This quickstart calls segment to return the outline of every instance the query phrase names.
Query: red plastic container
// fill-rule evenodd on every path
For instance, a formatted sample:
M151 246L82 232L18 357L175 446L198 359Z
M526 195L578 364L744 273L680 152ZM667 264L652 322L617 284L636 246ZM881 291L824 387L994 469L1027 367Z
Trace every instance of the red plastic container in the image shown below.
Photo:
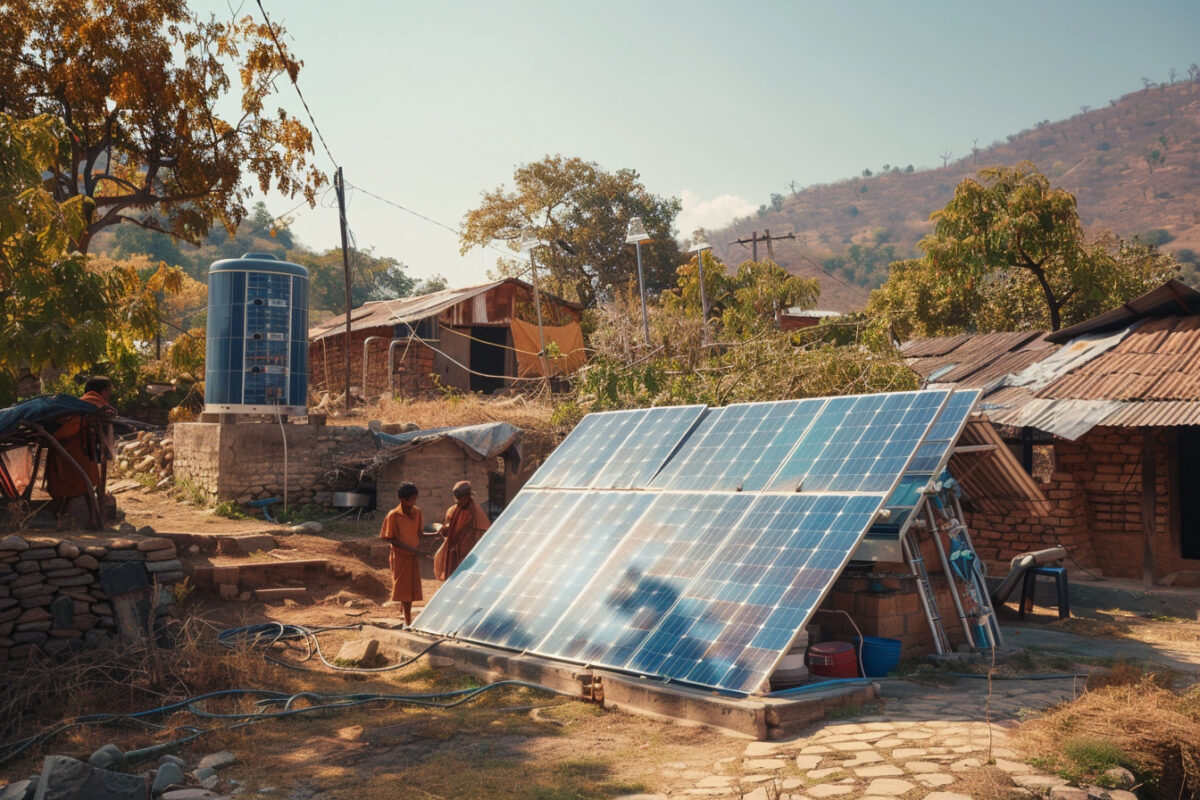
M834 641L811 645L808 649L809 667L812 674L834 678L854 678L858 676L857 655L854 647L851 643Z

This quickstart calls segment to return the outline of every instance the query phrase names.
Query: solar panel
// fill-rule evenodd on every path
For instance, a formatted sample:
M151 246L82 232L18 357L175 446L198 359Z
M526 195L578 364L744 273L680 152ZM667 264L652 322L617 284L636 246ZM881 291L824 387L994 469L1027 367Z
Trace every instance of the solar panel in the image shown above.
M877 395L866 395L832 398L823 407L817 417L803 434L787 460L771 480L767 488L776 491L836 492L874 492L889 491L907 465L949 393L941 390Z
M695 406L588 415L557 449L416 620L422 630L565 660L742 693L760 688L847 563L885 502L911 505L944 462L974 402L975 394L930 391L734 405L719 410Z
M825 398L764 403L740 404L710 410L651 485L667 490L718 491L761 490L784 461L795 442L808 428L826 402Z
M646 485L704 412L705 406L684 406L596 413L586 416L542 465L526 484L531 487L580 488L639 488Z

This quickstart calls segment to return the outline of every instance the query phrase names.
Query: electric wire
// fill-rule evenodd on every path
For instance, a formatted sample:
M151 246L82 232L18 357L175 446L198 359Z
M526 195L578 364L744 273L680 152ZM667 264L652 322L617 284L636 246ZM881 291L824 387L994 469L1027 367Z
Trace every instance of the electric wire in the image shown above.
M256 0L259 9L267 25L268 31L275 45L289 78L297 93L316 133L327 155L335 168L340 168L331 151L296 80L296 73L292 68L293 62L288 59L276 35L275 26L270 20L261 0Z

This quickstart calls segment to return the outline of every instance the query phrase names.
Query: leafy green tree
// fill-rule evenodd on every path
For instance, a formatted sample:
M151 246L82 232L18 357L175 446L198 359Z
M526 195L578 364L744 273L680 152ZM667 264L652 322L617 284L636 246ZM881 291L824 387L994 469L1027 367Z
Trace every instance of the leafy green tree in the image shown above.
M67 369L102 359L108 342L115 307L123 290L120 277L90 271L85 257L69 246L84 228L86 198L77 196L61 204L44 188L42 176L54 162L64 126L49 115L21 121L0 112L0 404L6 405L15 400L16 380L26 369L37 375L46 367Z
M1027 163L1014 168L999 167L980 171L980 180L964 179L948 206L932 215L935 231L921 242L924 258L893 263L888 281L872 295L866 310L884 325L890 325L901 337L937 335L955 332L1042 329L1057 330L1095 316L1145 292L1179 272L1175 259L1151 246L1106 234L1090 242L1085 239L1072 194L1050 187L1048 180Z
M311 204L325 176L307 162L313 139L305 126L281 109L268 109L266 102L286 73L294 77L301 65L275 43L284 38L248 16L233 21L201 20L187 9L185 0L9 0L0 6L0 110L22 119L48 113L63 121L56 157L46 164L54 199L88 198L78 210L85 225L71 234L74 248L86 253L94 233L125 221L198 244L217 222L233 230L244 217L251 188L241 180L247 171L263 192L272 189L289 196L302 192ZM235 92L226 69L235 70L239 80ZM235 117L218 109L234 107Z
M652 240L642 244L643 268L647 291L659 291L671 285L680 254L671 227L682 206L677 198L661 198L646 191L636 171L627 168L609 173L596 163L556 155L516 168L512 192L502 186L485 194L479 207L464 215L461 252L499 240L514 250L514 258L498 260L497 269L503 275L523 275L529 266L526 258L515 255L523 230L532 230L537 237L552 246L536 250L535 257L547 291L590 305L603 293L638 281L635 247L624 243L628 221L639 216Z
M375 257L371 249L352 251L350 261L351 266L352 308L371 300L410 295L415 282L406 275L406 266L391 257ZM329 311L345 313L345 292L343 259L341 248L332 248L319 253L303 249L294 250L287 254L288 260L306 267L309 271L309 298L310 312Z

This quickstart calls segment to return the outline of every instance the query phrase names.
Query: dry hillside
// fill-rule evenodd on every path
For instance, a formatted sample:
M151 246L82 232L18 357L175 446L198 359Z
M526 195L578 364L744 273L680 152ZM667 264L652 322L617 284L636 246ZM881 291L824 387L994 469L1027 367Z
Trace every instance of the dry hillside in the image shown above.
M1083 222L1092 233L1107 230L1126 237L1138 235L1192 261L1200 241L1200 83L1189 81L1150 87L1114 100L1106 108L1088 109L1059 123L1046 121L935 169L906 172L902 166L832 184L808 187L783 198L782 209L738 220L722 231L709 233L717 255L730 264L749 258L749 250L727 243L768 229L775 235L795 232L796 239L774 242L775 260L795 273L822 279L821 307L845 311L866 294L860 289L877 285L885 276L881 269L821 269L831 257L847 258L852 244L860 247L860 257L890 247L896 259L918 254L917 241L931 229L929 214L945 205L959 181L984 167L1031 161L1057 185L1075 194Z

